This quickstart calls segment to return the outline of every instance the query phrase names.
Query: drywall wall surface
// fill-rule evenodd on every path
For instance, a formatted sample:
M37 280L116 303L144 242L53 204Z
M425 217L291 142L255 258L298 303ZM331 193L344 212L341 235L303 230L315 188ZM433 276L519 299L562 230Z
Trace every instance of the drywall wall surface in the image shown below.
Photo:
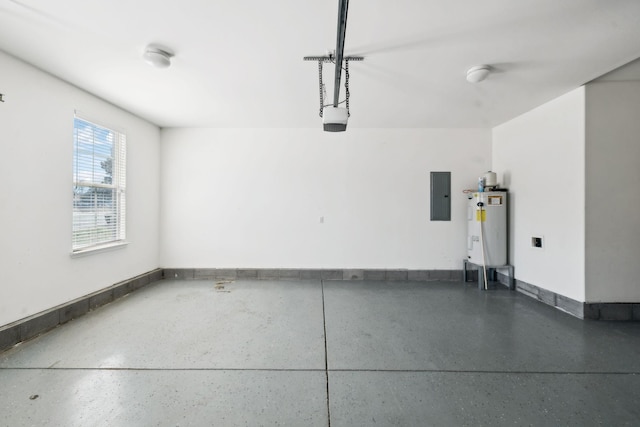
M162 190L161 205L161 265L168 268L239 268L398 268L461 269L466 249L466 197L461 190L476 185L478 175L490 168L490 130L472 129L391 130L350 128L344 133L324 133L319 125L313 129L163 129L161 139ZM452 171L452 221L430 221L430 171Z
M640 256L640 81L622 82L596 82L586 86L586 240L586 297L588 302L640 302L640 278L638 271Z
M509 254L510 263L514 265L516 278L579 301L584 301L585 187L585 156L584 149L585 115L584 109L585 95L584 88L579 88L493 129L493 166L498 175L498 180L510 189ZM532 247L532 237L543 237L543 248Z
M0 86L5 102L0 104L0 176L3 183L3 193L0 205L0 223L2 238L0 242L0 326L18 320L158 267L159 131L157 127L5 54L0 53L0 67L2 74ZM131 243L123 248L76 258L71 257L73 187L72 183L74 114L76 110L104 125L116 127L127 133L127 240Z

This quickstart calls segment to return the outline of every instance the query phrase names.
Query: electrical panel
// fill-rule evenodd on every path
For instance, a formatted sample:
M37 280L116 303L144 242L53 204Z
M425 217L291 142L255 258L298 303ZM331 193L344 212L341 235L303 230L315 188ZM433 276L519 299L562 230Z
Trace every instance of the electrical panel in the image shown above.
M451 172L431 172L431 197L430 201L431 211L431 221L451 221L451 199L450 195L451 183Z

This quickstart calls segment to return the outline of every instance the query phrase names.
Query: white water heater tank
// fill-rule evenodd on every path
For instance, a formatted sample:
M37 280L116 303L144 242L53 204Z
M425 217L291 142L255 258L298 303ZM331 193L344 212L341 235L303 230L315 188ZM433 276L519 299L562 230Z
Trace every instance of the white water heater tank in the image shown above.
M468 203L468 220L467 253L469 262L479 265L496 266L507 265L507 192L491 191L489 192L477 192L471 194ZM483 257L482 243L484 237L484 259Z

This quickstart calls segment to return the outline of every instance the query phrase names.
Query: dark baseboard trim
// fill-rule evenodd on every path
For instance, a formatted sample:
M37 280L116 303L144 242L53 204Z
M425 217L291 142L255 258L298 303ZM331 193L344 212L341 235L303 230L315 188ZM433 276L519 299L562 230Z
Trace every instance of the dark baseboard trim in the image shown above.
M640 321L640 303L584 303L584 318L594 320L628 321Z
M310 279L321 280L373 280L396 281L462 281L462 270L419 270L397 269L264 269L258 268L254 269L248 268L235 269L197 268L164 268L164 279L185 280L216 279L221 280L251 279L264 280L306 280Z
M559 309L579 318L584 318L584 303L574 300L570 298L520 280L516 279L516 291L551 306ZM501 280L506 279L506 275L504 278L500 277Z
M14 322L4 326L0 327L0 352L10 348L19 343L30 339L81 316L92 310L109 303L149 284L163 278L163 270L159 268L118 283L93 293Z
M612 321L640 321L640 303L592 303L580 302L537 286L516 279L516 290L521 293L532 298L582 319ZM502 283L507 283L508 276L498 273L498 280Z

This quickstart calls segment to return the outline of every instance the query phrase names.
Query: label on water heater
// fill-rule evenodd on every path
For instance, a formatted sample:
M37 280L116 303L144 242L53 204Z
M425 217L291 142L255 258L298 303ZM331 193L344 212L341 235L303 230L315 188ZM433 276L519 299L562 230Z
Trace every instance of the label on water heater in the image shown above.
M477 210L476 213L476 221L479 222L485 222L486 220L486 211L484 210Z
M488 199L488 205L491 206L498 206L502 205L502 196L489 196Z

